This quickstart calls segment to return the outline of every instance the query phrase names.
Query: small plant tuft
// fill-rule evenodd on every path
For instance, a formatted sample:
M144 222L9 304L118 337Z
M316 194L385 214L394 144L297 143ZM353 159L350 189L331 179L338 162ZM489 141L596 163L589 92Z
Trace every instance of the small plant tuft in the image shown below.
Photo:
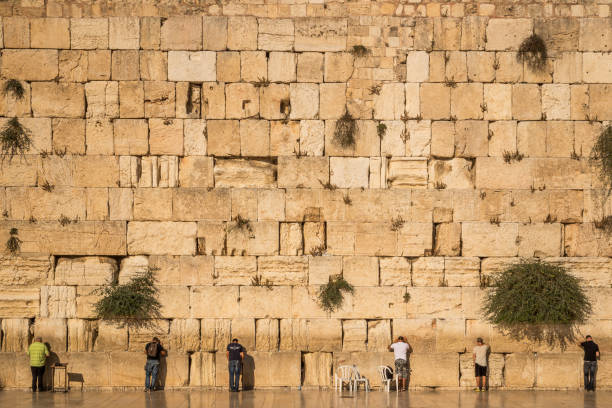
M8 210L4 210L2 214L2 215L4 218L8 218L9 216Z
M7 155L9 158L9 163L13 157L18 154L24 157L26 152L30 149L32 143L29 130L22 125L16 117L10 119L0 132L0 138L2 161Z
M526 63L529 68L534 71L543 71L546 65L547 53L547 48L545 43L541 37L536 34L534 34L522 41L517 54L517 60L522 63Z
M261 286L265 287L269 290L273 290L273 285L272 281L266 278L265 281L261 275L255 275L251 280L251 286Z
M392 218L391 227L391 231L397 232L398 231L402 228L405 223L405 220L400 216L402 215L398 215L396 218Z
M329 282L321 287L318 294L318 302L321 308L327 312L331 313L341 308L344 301L344 292L353 294L354 290L353 286L348 283L341 275L333 275L329 277Z
M557 217L554 216L549 213L546 218L545 217L544 223L549 223L551 224L556 222L557 221Z
M446 279L442 278L439 281L439 287L448 287L448 283Z
M232 227L230 227L230 231L236 230L236 229L241 231L246 232L249 234L249 238L254 238L254 234L252 226L250 220L246 218L244 218L239 214L233 218L234 223Z
M3 89L4 95L8 95L10 92L17 100L22 100L25 94L25 90L21 82L15 79L9 79L5 84Z
M509 163L513 161L517 161L517 162L521 161L524 157L525 156L517 151L512 152L510 151L504 151L503 154L504 162Z
M59 224L63 227L70 224L73 221L65 215L63 214L62 213L60 217L58 220Z
M410 301L411 297L410 293L406 292L403 296L403 299L404 303L408 303Z
M607 233L611 233L612 231L612 215L607 215L609 216L604 216L599 220L595 220L594 223L594 227L601 230L605 231Z
M446 189L447 185L444 183L440 181L436 181L434 184L434 188L438 190Z
M457 87L457 82L452 78L450 79L446 78L444 82L446 87L455 88Z
M377 126L377 133L380 139L382 140L384 137L386 133L387 129L387 125L383 123L379 123Z
M382 85L380 84L376 84L378 85L374 85L369 88L369 94L372 95L380 95L382 89Z
M266 78L262 77L259 77L257 82L253 83L256 88L264 88L269 86L270 85L270 81Z
M491 224L499 226L500 224L500 220L498 216L495 216L490 218L490 222Z
M326 189L332 191L336 190L338 187L330 182L329 181L325 182L319 180L319 182L325 190Z
M349 114L348 109L341 118L337 120L335 127L333 138L336 143L345 148L355 146L355 136L357 129L357 124L354 118Z
M512 265L491 277L491 288L486 294L483 306L483 313L488 321L513 338L519 340L526 339L539 342L545 341L550 345L558 345L562 348L574 340L575 326L587 320L591 311L591 305L584 291L580 285L581 280L570 274L566 268L537 260L524 260L517 264Z
M354 45L351 50L351 54L356 57L363 57L368 56L370 52L368 48L362 45Z
M343 200L344 204L349 205L349 206L352 205L352 200L349 195L348 193L343 196Z
M160 318L161 303L157 300L158 290L155 285L154 269L149 268L146 272L137 275L131 278L130 281L124 284L112 283L94 290L92 294L102 297L93 305L97 319L112 321L119 324L125 324L129 326L148 326L152 319Z
M51 192L54 190L55 186L51 184L46 180L45 180L43 184L41 186L42 189L47 192Z
M327 249L325 245L323 244L321 244L312 248L311 247L310 254L312 256L320 256L324 255Z
M37 220L32 214L29 219L29 223L32 224L38 223L37 222Z
M8 252L12 255L15 255L20 252L22 240L18 237L18 232L17 228L11 228L9 232L10 237L9 238L6 243L6 248Z

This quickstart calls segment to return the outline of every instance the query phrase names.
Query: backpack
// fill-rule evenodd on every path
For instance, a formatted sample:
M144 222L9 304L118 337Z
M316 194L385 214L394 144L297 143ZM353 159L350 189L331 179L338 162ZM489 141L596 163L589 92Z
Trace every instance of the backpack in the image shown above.
M158 356L158 343L154 342L150 342L152 343L148 343L146 347L146 352L147 356L153 358L157 358Z

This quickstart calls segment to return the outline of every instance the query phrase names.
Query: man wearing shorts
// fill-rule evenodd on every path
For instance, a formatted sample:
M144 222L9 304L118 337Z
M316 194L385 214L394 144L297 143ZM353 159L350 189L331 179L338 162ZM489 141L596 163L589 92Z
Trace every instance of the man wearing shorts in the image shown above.
M486 385L487 367L487 363L489 350L489 346L484 343L483 339L479 337L476 341L476 345L473 350L473 359L475 367L475 372L476 386L478 387L473 390L483 392Z
M395 360L395 373L398 377L400 381L400 391L404 391L407 389L406 384L409 372L408 361L408 354L411 349L410 345L405 341L404 337L399 336L396 342L392 343L389 347L389 351L393 351Z

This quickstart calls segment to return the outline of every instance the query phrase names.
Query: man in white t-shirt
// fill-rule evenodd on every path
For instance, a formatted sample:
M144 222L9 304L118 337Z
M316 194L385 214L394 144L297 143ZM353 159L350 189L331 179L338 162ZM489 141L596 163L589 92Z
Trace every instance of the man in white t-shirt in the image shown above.
M408 364L408 353L411 352L411 348L409 344L405 341L404 337L399 336L396 342L392 343L389 347L389 351L393 351L395 360L395 372L398 377L400 381L401 387L401 391L406 391L406 383L408 376L409 371Z
M486 386L487 367L487 363L489 351L489 346L484 343L483 339L479 337L476 341L476 345L473 350L473 359L475 367L475 375L477 389L476 387L473 391L483 391Z

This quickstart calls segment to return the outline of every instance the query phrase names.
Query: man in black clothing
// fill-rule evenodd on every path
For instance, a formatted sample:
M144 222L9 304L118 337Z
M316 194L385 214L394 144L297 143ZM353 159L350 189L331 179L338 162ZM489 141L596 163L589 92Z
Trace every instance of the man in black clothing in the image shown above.
M586 341L580 343L580 347L584 348L584 364L583 368L584 372L584 386L586 391L595 391L596 382L597 364L597 360L599 359L600 355L599 349L597 344L593 342L592 336L588 335L586 337Z
M230 392L238 392L239 387L239 383L241 368L242 359L244 358L244 352L245 350L243 346L239 344L238 339L234 338L231 343L227 347L227 351L226 355L228 360L229 380Z
M147 361L145 367L145 373L146 377L145 382L145 392L154 391L160 364L160 357L167 354L157 337L153 337L152 341L146 344L145 349L145 353L147 356Z

